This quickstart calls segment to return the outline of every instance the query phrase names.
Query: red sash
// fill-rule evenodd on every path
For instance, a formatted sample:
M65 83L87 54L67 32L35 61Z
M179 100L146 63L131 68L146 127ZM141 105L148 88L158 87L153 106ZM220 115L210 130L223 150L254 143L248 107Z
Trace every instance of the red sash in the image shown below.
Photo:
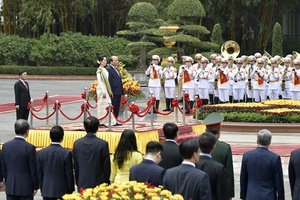
M183 77L184 83L190 82L191 80L191 78L187 70L184 70L183 73Z
M154 67L152 67L153 79L157 79L158 77L156 70L155 71Z
M299 77L298 77L296 72L294 72L294 85L299 85L300 83Z
M228 81L227 77L222 70L221 72L220 70L220 83L222 84L227 82Z
M257 73L258 77L258 84L259 86L263 85L264 82L263 77L262 77L258 74Z

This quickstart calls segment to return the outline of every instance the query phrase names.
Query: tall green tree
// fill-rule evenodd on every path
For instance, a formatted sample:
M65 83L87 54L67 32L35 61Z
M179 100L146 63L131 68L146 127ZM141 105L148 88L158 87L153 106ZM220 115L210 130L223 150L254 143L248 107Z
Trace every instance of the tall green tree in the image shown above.
M200 1L196 0L174 0L169 6L167 12L169 19L170 23L173 23L179 26L179 31L177 35L172 36L165 41L167 42L176 41L178 49L179 56L188 55L204 50L209 50L213 47L218 45L210 42L202 41L201 38L205 35L210 34L210 31L205 27L201 25L202 19L206 14L203 6Z
M129 37L132 42L127 45L132 48L133 54L137 55L138 60L137 69L140 70L144 70L147 65L146 63L147 51L150 47L154 47L157 45L152 41L155 41L154 31L158 29L156 28L160 21L157 17L158 17L158 13L155 7L150 3L144 2L140 2L142 3L137 3L132 6L128 13L129 20L127 23L129 29L127 30L117 31L117 35Z
M276 22L273 29L272 44L272 55L278 55L283 56L283 45L282 30L281 25L277 22Z
M211 42L218 44L218 48L214 47L211 48L211 52L220 53L220 48L223 43L222 30L221 25L217 23L217 24L214 25L211 38Z

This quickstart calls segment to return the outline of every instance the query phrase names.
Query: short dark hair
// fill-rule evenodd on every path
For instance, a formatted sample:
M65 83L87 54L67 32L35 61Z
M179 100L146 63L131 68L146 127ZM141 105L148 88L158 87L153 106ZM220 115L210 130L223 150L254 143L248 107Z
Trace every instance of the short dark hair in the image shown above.
M161 143L154 141L149 141L146 146L146 154L155 154L159 152L162 152L163 151L163 147Z
M27 71L25 70L20 70L18 74L20 76Z
M216 142L216 139L214 135L210 132L206 132L202 133L198 139L199 146L202 153L206 153L207 154L211 153L211 152L213 149Z
M188 159L192 158L193 154L199 150L199 145L197 140L193 138L186 140L182 142L179 146L179 150L181 155L183 158L184 159Z
M98 130L99 125L99 121L96 117L92 116L87 117L84 121L84 127L87 133L96 133Z
M61 142L64 136L64 129L60 126L58 125L56 125L52 127L50 131L50 137L52 142Z
M163 127L163 131L166 139L175 139L177 135L178 131L178 126L174 123L167 122L169 123L165 123Z
M23 119L20 119L16 121L14 125L15 133L17 135L23 135L29 130L30 126L28 122L29 121L27 121Z
M209 132L213 134L214 135L218 134L221 128L216 128L210 129L206 128L206 132Z

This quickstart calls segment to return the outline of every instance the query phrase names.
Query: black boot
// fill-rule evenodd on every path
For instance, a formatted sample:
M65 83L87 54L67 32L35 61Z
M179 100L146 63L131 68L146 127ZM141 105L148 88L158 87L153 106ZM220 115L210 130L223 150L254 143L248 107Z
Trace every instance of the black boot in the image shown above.
M168 98L166 98L166 109L162 110L165 111L170 111L170 99Z
M157 111L158 109L159 111L159 106L160 100L156 100L156 107L155 105ZM157 113L155 110L154 113Z
M219 104L219 98L218 97L214 97L214 104Z
M208 105L209 100L207 99L203 99L202 101L202 105Z
M210 104L213 104L214 103L213 98L213 94L209 94L209 100Z
M194 105L194 101L189 101L189 106L190 110L192 110ZM187 107L186 112L186 114L191 114L191 113Z

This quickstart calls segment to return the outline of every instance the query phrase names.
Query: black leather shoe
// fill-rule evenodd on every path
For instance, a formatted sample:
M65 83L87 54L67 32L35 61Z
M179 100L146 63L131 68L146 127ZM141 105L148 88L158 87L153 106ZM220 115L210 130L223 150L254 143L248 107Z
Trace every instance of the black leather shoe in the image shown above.
M122 126L122 124L117 123L112 126Z
M99 124L99 127L108 127L104 124Z

